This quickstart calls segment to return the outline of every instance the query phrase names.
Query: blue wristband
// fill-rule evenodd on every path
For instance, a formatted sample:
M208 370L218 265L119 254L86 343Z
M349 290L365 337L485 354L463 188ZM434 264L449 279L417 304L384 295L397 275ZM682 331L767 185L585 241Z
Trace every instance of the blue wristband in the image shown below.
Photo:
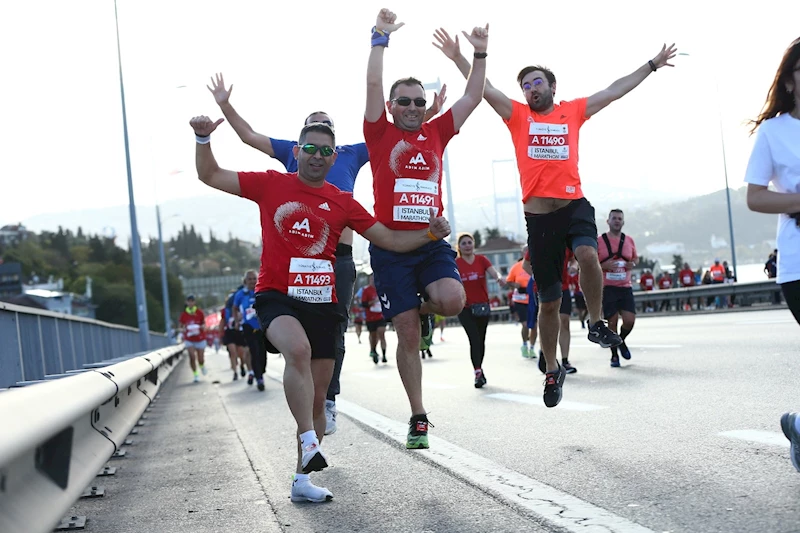
M371 47L378 46L388 47L389 41L389 33L379 30L375 27L372 28Z

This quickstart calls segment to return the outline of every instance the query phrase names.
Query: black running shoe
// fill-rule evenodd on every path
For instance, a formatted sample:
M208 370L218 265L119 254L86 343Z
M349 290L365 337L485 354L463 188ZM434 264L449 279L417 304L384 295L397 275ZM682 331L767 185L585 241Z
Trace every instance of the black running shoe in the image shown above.
M475 388L482 388L487 382L485 375L482 370L481 370L479 374L475 376L475 380L474 385Z
M572 374L577 373L577 369L573 366L567 361L566 360L562 360L562 365L567 375L568 374Z
M263 392L265 389L265 384L263 378L257 380L257 390Z
M562 398L562 386L564 382L566 374L564 367L560 365L557 371L545 374L544 390L543 399L546 407L554 407L558 405Z
M243 378L246 374L246 370L244 366L245 365L240 365L240 373Z
M630 360L631 358L631 353L624 341L620 344L619 348L619 352L622 357L626 360Z
M615 333L611 331L602 319L591 326L588 333L588 340L598 344L603 348L609 348L618 346L622 343L622 339Z

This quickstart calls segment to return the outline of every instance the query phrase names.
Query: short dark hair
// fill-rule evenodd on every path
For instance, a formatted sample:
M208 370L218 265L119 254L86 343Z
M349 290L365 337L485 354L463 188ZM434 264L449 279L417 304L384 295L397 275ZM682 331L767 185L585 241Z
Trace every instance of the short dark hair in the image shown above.
M531 66L528 66L522 69L519 73L517 77L517 81L520 86L522 86L522 81L525 76L532 72L536 71L540 71L544 74L550 85L556 83L556 78L552 71L545 67L540 65L535 65Z
M330 136L332 140L332 146L335 146L335 135L333 129L328 125L323 123L316 122L305 125L302 129L299 138L299 144L305 144L305 140L308 133L313 132L318 132L326 134Z
M623 210L618 208L613 208L609 213L609 217L614 213L618 213L624 216L624 214Z
M304 124L308 124L309 119L313 116L322 114L328 116L330 119L330 115L327 112L323 111L316 111L311 113L304 119ZM333 125L333 121L331 118L331 126Z
M390 100L393 99L394 93L398 86L403 85L411 86L418 85L424 90L424 86L421 81L413 77L408 77L400 79L393 83L390 89L389 98Z

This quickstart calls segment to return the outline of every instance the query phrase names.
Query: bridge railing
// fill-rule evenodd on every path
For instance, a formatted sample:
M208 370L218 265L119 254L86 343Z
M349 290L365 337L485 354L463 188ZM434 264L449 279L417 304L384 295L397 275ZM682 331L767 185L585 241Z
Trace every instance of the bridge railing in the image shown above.
M85 365L136 353L141 350L138 329L70 315L0 302L0 389L10 387L20 382L27 382L45 379L49 375L58 375L85 368ZM173 343L166 335L150 332L150 350L165 347Z
M53 530L70 507L84 492L109 458L120 449L134 426L154 399L163 382L174 369L184 350L183 344L164 348L115 364L54 380L0 392L0 527L0 532L46 533Z

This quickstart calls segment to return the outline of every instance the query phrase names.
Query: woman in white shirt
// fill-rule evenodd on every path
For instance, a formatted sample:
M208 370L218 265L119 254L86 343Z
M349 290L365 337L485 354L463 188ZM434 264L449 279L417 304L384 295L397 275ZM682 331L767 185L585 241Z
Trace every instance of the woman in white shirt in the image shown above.
M786 50L769 92L762 112L754 122L753 132L757 134L746 173L748 207L755 212L778 214L777 245L778 252L777 279L788 305L796 320L800 323L800 38L797 38ZM793 465L800 472L800 413L785 413L781 419L782 430L791 443L790 453ZM770 184L775 190L768 190Z

